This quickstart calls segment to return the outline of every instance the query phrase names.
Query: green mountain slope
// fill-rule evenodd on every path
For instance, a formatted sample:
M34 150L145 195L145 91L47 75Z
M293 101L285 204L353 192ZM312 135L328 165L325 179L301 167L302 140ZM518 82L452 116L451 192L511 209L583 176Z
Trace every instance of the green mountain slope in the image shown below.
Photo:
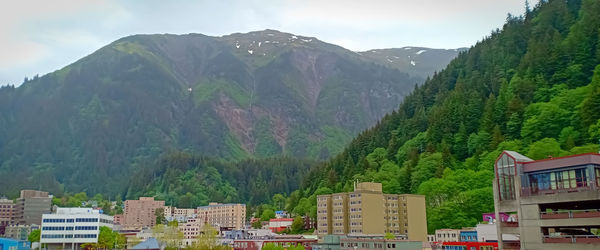
M509 16L502 30L498 30L451 62L446 69L433 77L406 97L398 110L385 117L374 127L363 132L339 155L312 171L306 179L303 188L293 193L293 197L311 197L312 211L316 211L313 194L350 190L353 179L382 182L384 192L417 193L427 195L429 232L441 228L458 228L474 225L481 217L481 213L493 211L492 179L493 175L493 163L502 150L516 150L534 159L571 154L598 151L600 135L600 49L598 42L600 27L600 2L593 0L543 1L523 17ZM291 199L287 208L302 206L299 199Z
M381 66L352 51L311 38L270 30L214 37L197 34L179 35L136 35L120 39L58 71L28 80L18 87L1 87L0 93L0 191L13 194L25 187L46 189L52 191L86 191L90 194L101 192L108 194L125 193L130 175L151 164L161 155L171 152L186 151L229 160L278 156L291 156L301 158L324 159L339 152L354 135L373 124L386 113L396 108L406 94L424 79L392 68Z

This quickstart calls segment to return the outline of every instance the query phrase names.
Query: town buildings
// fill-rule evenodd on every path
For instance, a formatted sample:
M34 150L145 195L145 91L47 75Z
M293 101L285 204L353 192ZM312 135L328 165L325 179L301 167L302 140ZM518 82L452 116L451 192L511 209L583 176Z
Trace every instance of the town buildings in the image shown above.
M198 207L196 210L197 215L197 219L204 224L209 224L218 230L223 229L241 229L245 227L246 213L246 204L236 204L230 203L226 204L214 203L209 203L209 205L207 206Z
M323 195L317 196L317 231L320 236L331 234L339 235L348 234L382 234L389 233L417 241L427 241L427 235L425 197L420 195L399 194L384 194L380 183L365 182L355 184L354 192Z
M121 224L125 229L134 228L154 227L156 224L156 215L155 213L157 209L164 209L165 202L156 200L152 197L140 197L139 200L125 200L125 207L123 217Z
M44 214L42 217L41 235L40 244L47 244L47 249L62 249L66 248L75 249L80 249L80 246L85 243L97 243L100 230L102 226L113 228L113 217L108 215L101 214L99 210L88 208L57 208L56 213L52 214Z
M367 237L348 237L340 239L340 249L343 250L373 249L392 249L415 250L422 250L423 248L424 242L420 241L414 241L394 239L390 239Z
M13 212L13 224L26 225L31 225L33 224L40 225L42 218L42 214L49 213L51 212L51 202L52 196L47 192L31 190L22 190L19 197L16 201Z
M502 222L496 223L498 240L500 249L600 249L600 238L593 234L600 229L600 154L593 153L540 160L535 161L514 151L504 151L495 162L494 197L496 218L500 218L500 213L516 214L516 222ZM519 236L520 241L511 241L502 237L506 234L514 234Z

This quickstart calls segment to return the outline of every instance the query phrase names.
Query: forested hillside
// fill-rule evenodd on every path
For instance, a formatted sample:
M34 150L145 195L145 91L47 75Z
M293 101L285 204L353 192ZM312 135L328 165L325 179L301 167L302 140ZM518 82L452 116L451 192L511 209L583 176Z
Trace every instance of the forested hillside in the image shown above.
M358 180L382 182L385 193L414 193L426 195L429 232L442 228L457 228L474 225L481 219L481 213L494 211L492 189L493 163L502 150L515 150L535 159L579 153L598 151L600 134L600 49L598 45L600 25L600 0L555 0L541 2L532 10L528 9L523 16L509 16L502 30L497 30L450 63L448 67L418 87L403 101L398 110L384 117L376 126L361 133L342 153L312 171L306 179L302 189L294 192L288 200L288 209L309 204L314 215L314 194L352 190L351 181ZM299 205L302 197L310 199Z
M186 208L192 208L202 205L206 205L210 202L240 202L254 205L268 202L274 194L287 194L299 188L301 182L315 162L282 157L262 159L251 159L234 162L230 162L183 152L169 154L159 159L153 164L144 168L132 175L127 193L123 195L128 199L136 199L141 196L153 196L160 200L165 200L166 204Z
M326 159L340 152L354 136L394 109L415 85L423 82L424 78L410 75L393 67L383 66L357 53L316 39L272 30L238 33L220 37L213 37L200 34L172 35L135 35L120 39L64 68L43 76L25 80L21 86L0 87L0 189L3 195L16 196L21 188L38 188L55 193L84 191L90 194L102 193L111 196L126 193L128 179L168 152L185 151L230 161L254 158L261 159L279 156L312 159ZM427 62L419 62L419 72L431 72L438 66L426 67ZM448 63L453 52L433 61ZM431 50L427 55L435 58L436 52Z

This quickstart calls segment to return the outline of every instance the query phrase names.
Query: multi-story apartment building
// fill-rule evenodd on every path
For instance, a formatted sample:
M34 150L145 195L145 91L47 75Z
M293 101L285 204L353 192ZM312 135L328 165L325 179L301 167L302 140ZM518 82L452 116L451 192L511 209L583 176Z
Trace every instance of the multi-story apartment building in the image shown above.
M319 235L333 234L337 235L350 234L381 234L390 233L410 239L408 240L427 241L425 197L420 195L398 194L384 194L380 183L363 182L355 185L354 192L323 195L317 196L317 231Z
M196 209L197 217L196 217L198 221L203 222L203 224L209 224L213 227L218 230L222 228L235 229L241 229L245 227L246 213L246 204L229 204L211 203L207 206L203 206Z
M496 222L498 239L500 249L600 249L600 237L596 235L600 227L600 154L593 153L540 160L535 161L516 152L510 151L504 151L495 162L494 195L496 218L500 218L500 213L516 214L516 222ZM508 234L519 235L519 241L510 241L502 236Z
M152 197L140 197L139 200L125 200L125 207L123 216L123 220L121 221L121 225L125 228L129 229L133 228L137 228L152 227L156 225L156 210L160 208L164 209L165 201L160 201L156 200Z
M74 249L80 249L80 246L85 243L97 243L101 226L106 226L113 229L113 217L108 215L101 214L99 210L88 208L57 208L56 214L43 214L41 230L41 236L40 243L47 244L47 249L63 249L67 248Z
M14 207L15 205L13 201L5 198L0 198L0 235L3 235L7 226L12 223L13 219Z
M196 209L191 208L179 208L171 206L165 206L164 211L164 216L167 221L177 221L181 223L183 222L187 222L188 219L192 218L196 218Z
M52 196L47 192L31 190L21 190L20 197L16 201L13 212L13 224L25 225L29 225L34 224L39 225L41 224L42 214L51 213L51 204Z

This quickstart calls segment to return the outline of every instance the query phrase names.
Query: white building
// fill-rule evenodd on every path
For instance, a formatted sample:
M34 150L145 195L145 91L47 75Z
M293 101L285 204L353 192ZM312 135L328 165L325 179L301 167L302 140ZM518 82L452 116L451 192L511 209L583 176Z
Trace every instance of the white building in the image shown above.
M496 242L498 241L497 230L496 224L478 224L476 227L478 241L483 242ZM519 239L520 238L513 234L503 234L503 238L507 240L511 240L518 241Z
M42 216L41 237L40 242L47 245L49 249L80 249L80 246L85 243L97 243L100 227L105 226L113 229L113 216L101 214L99 210L88 208L58 208L55 214L45 214Z

